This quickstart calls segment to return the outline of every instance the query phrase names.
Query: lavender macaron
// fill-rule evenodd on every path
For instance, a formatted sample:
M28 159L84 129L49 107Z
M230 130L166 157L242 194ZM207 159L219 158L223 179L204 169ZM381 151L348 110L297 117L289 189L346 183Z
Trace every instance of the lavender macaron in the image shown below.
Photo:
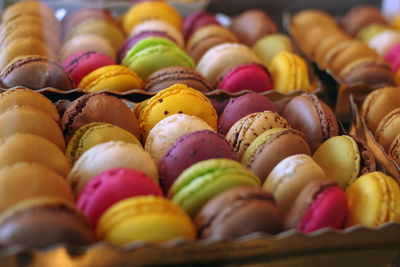
M244 117L249 114L257 112L269 111L276 112L276 109L273 103L266 97L256 93L250 93L244 95L237 98L233 98L229 101L224 110L219 118L218 125L218 132L221 134L226 135L231 127L240 119Z
M166 154L162 158L158 165L161 185L166 194L175 180L185 169L197 162L214 158L224 158L236 160L235 154L230 144L225 140L224 136L208 130L201 130L185 134L177 139Z

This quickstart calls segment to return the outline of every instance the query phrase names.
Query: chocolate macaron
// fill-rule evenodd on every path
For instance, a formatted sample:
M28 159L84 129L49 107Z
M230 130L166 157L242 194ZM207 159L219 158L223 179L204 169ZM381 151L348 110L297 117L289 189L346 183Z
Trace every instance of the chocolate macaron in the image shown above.
M338 135L338 126L335 115L331 108L327 105L314 94L303 94L292 99L286 106L283 111L282 115L294 129L301 131L306 137L312 151L315 151L323 142L331 137Z
M157 71L152 74L147 78L144 91L154 92L158 92L171 86L178 83L186 85L201 92L208 92L213 90L212 86L201 74L194 70L186 67L172 66Z

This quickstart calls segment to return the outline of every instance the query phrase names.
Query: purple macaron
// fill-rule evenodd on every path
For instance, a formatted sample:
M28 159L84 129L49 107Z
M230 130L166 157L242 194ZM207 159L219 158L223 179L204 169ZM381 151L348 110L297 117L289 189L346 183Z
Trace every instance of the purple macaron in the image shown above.
M207 25L215 24L220 25L220 24L213 14L203 11L199 11L191 14L187 17L185 18L183 26L183 32L185 40L188 40L192 33L196 31L198 29Z
M135 44L144 39L150 37L159 37L168 39L176 43L178 42L172 37L166 33L165 32L157 31L144 31L132 36L126 40L124 44L121 48L118 53L118 62L122 62L123 59L128 52Z
M166 194L174 182L183 171L190 166L200 161L215 158L224 158L236 160L235 154L230 144L225 140L224 136L221 135L209 130L201 130L199 131L191 132L184 135L177 139L168 151L163 157L159 163L158 169L159 167L160 183L165 194Z
M239 97L231 99L226 106L224 110L219 118L218 125L218 132L223 135L226 135L231 127L239 120L245 116L252 113L265 111L269 111L276 112L276 109L273 103L266 97L256 93L249 93Z

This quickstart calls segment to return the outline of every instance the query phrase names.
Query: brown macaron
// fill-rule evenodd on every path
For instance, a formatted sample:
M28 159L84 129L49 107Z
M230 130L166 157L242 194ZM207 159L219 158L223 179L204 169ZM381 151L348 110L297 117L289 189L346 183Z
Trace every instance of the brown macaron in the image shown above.
M151 92L158 92L171 86L178 83L180 84L184 84L203 93L208 92L213 90L211 85L201 74L194 70L186 67L174 66L170 67L164 68L153 73L147 78L144 90Z
M366 97L363 103L360 111L360 115L364 118L367 126L370 131L374 133L380 122L388 113L397 108L400 107L400 89L396 87L390 87L390 86L374 90Z
M375 132L375 138L378 143L383 147L385 151L389 151L389 148L393 141L400 132L400 107L393 110L384 117L379 124Z
M337 25L336 21L335 20L332 16L325 12L320 10L314 9L305 9L294 16L291 22L292 26L296 29L306 29L314 25L325 25L330 26Z
M64 243L72 245L87 245L95 241L94 235L85 217L74 208L73 205L61 199L54 197L41 197L27 200L19 203L13 206L2 214L0 218L0 246L24 245L37 248L44 248L55 244Z
M123 101L113 96L105 94L86 94L73 101L66 109L61 120L62 130L67 142L67 144L77 129L92 122L106 122L122 128L132 133L141 141L139 124L135 115Z
M359 5L349 10L344 16L341 21L343 27L346 32L355 37L359 31L364 27L372 23L387 24L385 19L378 8L370 5Z
M194 219L198 234L199 239L216 238L238 237L255 232L261 232L271 234L277 234L281 229L281 219L273 196L269 193L257 187L241 186L226 191L211 199L200 211Z
M47 57L36 55L30 55L26 56L19 56L13 59L1 72L0 77L3 87L10 88L17 86L22 86L36 90L48 87L59 89L65 91L72 90L74 87L74 82L67 72L62 67L62 66L55 61Z
M276 33L278 30L277 26L270 16L260 9L251 9L253 10L248 10L242 13L238 16L233 18L232 22L230 25L230 30L235 33L241 43L251 46L259 39L264 36L269 34Z
M294 129L301 131L306 137L312 151L315 151L323 142L331 137L338 135L338 124L334 113L331 108L327 105L314 94L303 94L292 99L285 107L282 113L282 115Z

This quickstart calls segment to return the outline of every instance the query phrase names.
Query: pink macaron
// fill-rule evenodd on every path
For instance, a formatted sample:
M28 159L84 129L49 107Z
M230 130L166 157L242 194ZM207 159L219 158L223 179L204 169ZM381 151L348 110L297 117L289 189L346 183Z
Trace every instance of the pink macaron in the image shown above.
M397 44L389 50L389 51L384 57L384 59L388 62L391 67L393 73L396 73L399 68L400 70L400 44Z
M193 33L198 29L205 26L213 24L217 24L218 25L220 24L213 14L203 11L200 11L192 13L187 17L185 18L183 26L183 32L185 40L188 40L192 33Z
M309 233L322 228L329 227L336 229L343 229L347 213L347 198L345 192L337 186L337 184L331 180L327 179L316 179L306 185L303 189L297 196L285 218L284 227L288 229L295 228L304 233Z
M226 135L231 127L239 120L249 114L257 112L269 111L276 112L276 109L273 103L266 97L256 93L249 93L236 98L231 98L220 116L218 122L218 132L221 134Z
M229 70L224 74L220 78L215 85L215 89L220 89L232 93L238 92L244 90L251 90L255 92L263 92L272 89L273 85L271 79L271 77L266 68L260 65L256 64L245 64L233 68Z
M92 226L96 228L97 221L106 210L115 203L124 199L137 196L148 195L163 196L161 189L148 175L136 170L125 168L115 168L101 173L92 179L90 181L79 194L77 202L77 208L83 212L87 217Z
M73 55L66 59L62 64L63 68L67 71L75 82L75 84L79 84L82 79L88 74L93 71L101 67L112 65L116 64L114 60L104 54L99 52L90 51L88 52L81 52Z
M235 160L236 156L231 145L227 142L223 136L209 130L202 130L188 133L178 138L163 157L159 163L159 172L161 185L165 193L167 193L169 189L177 178L185 169L198 162L201 161L214 158L226 158Z

